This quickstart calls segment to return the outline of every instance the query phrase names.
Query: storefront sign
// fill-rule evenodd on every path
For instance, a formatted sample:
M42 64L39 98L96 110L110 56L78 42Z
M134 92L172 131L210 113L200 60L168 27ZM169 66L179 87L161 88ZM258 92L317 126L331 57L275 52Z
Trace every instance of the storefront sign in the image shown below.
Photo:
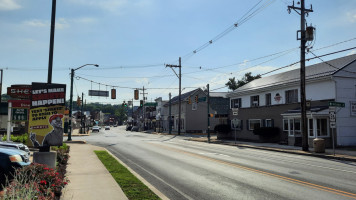
M7 95L8 95L13 98L28 99L30 98L31 94L31 85L11 85L11 87L8 87L7 90Z

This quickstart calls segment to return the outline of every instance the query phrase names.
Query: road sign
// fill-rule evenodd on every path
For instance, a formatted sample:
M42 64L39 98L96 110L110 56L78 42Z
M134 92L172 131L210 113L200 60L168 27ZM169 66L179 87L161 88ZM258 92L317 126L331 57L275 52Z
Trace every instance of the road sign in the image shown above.
M341 102L329 102L329 106L338 107L345 107L345 103Z
M330 122L336 122L336 112L334 111L329 111L329 114Z
M232 118L232 123L234 128L240 127L239 126L240 120L236 118L234 118L233 120Z
M232 108L233 115L238 115L238 113L239 109L237 108Z
M336 122L330 122L330 128L336 128Z

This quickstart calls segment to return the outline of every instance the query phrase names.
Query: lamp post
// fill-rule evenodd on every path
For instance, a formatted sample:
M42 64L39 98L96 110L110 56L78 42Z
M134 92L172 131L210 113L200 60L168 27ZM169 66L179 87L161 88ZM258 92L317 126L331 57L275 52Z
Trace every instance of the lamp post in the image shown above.
M75 71L88 65L92 65L96 67L100 67L99 66L98 64L87 64L83 65L75 69L72 68L71 71L71 79L70 92L69 113L69 128L68 137L67 141L71 141L72 139L71 140L72 128L72 107L73 91L73 85L74 73Z

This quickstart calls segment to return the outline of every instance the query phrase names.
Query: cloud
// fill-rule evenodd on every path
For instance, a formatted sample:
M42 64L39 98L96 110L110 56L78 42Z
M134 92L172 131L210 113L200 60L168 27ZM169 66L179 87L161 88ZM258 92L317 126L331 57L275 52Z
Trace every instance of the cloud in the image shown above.
M356 13L352 13L348 12L347 13L348 20L352 23L355 23L356 21Z
M60 18L56 19L56 30L69 28L71 24L76 24L74 25L83 24L88 24L93 23L97 21L95 18L85 17L81 18L76 18L72 19ZM44 27L49 27L51 24L49 20L44 20L34 19L32 20L28 20L23 22L26 26L37 27L39 28Z
M0 10L14 10L19 9L22 7L15 1L17 0L0 0Z
M67 0L70 1L72 3L85 5L88 6L100 8L104 10L110 11L112 12L116 11L121 8L125 6L128 2L128 0Z

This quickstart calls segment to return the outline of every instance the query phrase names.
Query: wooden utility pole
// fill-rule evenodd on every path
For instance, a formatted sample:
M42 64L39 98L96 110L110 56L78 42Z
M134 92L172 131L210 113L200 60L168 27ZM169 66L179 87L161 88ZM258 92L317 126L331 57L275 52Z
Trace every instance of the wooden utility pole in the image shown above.
M305 53L307 38L306 40L305 27L305 15L308 15L309 12L313 12L312 7L309 9L305 9L305 4L304 0L301 0L300 5L300 7L295 7L294 4L294 0L292 6L288 6L288 10L290 14L291 9L295 10L299 15L300 13L301 19L300 24L301 28L300 33L301 31L301 39L300 37L301 43L301 47L300 55L301 53L300 64L300 86L301 108L301 115L302 137L302 150L305 151L309 151L308 138L307 122L306 111L306 102L305 81Z
M179 80L179 114L178 119L179 117L178 124L178 135L180 135L181 127L181 57L179 57L179 65L171 65L167 64L166 67L170 67L174 72L178 78ZM171 68L179 68L179 75L177 75L177 73Z
M208 120L207 135L208 143L210 143L210 113L209 109L210 105L210 99L209 88L209 84L207 84L207 108Z
M171 108L171 93L169 93L169 134L171 134L172 130L172 124L170 123L172 123Z
M53 57L54 41L55 25L56 7L56 0L52 0L52 7L51 22L50 39L49 57L48 72L48 81L47 81L50 85L52 82L52 77L53 61Z

